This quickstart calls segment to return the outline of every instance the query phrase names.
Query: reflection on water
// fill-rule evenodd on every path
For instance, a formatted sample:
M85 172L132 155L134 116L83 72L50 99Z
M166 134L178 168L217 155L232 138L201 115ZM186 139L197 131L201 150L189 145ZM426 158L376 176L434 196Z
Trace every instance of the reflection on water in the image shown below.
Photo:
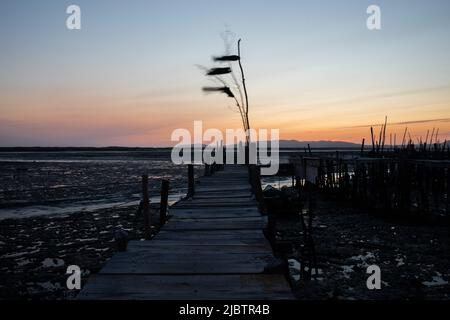
M280 189L285 186L287 187L291 187L292 185L292 179L291 177L273 176L269 176L265 177L262 177L261 180L262 188L263 190L268 186L270 185L275 188Z
M0 220L11 218L23 218L35 216L58 214L59 215L65 215L80 212L89 212L101 209L112 208L116 207L116 208L132 206L136 206L139 204L141 197L136 195L135 199L126 201L120 201L116 198L98 200L80 201L58 205L35 205L14 207L4 208L0 209ZM169 205L171 205L180 200L186 195L186 190L181 189L169 195L168 199ZM154 196L149 198L152 204L159 204L160 200L159 196Z
M89 211L117 206L136 205L141 198L141 174L149 174L149 190L152 202L159 202L161 179L170 179L171 188L169 200L173 202L178 200L185 195L187 183L187 167L174 165L170 159L170 149L156 149L139 151L71 151L49 152L0 152L0 219L15 217L24 217L48 214L66 214L83 211ZM292 185L291 177L275 177L262 177L262 186L271 185L276 188ZM195 168L196 177L202 175L204 168L200 165Z

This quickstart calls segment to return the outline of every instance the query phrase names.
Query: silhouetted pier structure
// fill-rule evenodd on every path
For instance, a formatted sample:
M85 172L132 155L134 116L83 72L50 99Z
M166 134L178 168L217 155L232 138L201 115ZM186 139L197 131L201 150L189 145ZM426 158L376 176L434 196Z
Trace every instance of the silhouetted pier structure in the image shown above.
M249 177L255 169L237 165L227 167L222 171L218 171L211 175L211 168L207 167L206 174L194 185L190 184L190 197L179 202L170 208L171 218L153 239L148 241L130 241L126 251L116 253L98 274L91 276L77 299L252 299L292 299L291 290L280 266L280 261L274 257L269 243L262 232L266 225L266 220L260 213Z
M349 200L357 206L366 208L370 211L376 211L388 214L405 214L411 216L411 213L434 216L450 217L450 160L444 159L417 159L387 155L383 157L347 156L337 153L336 156L303 156L291 158L291 172L298 188L308 185L316 189L335 196L342 200Z

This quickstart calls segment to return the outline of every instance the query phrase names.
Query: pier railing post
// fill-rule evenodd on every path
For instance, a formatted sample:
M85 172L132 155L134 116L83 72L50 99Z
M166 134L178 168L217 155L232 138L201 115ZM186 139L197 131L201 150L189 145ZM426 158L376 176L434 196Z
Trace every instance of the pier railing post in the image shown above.
M210 176L211 174L211 165L206 163L205 162L205 167L204 176Z
M169 189L169 181L167 180L162 180L161 185L161 192L160 211L160 226L162 226L165 224L167 216L168 199Z
M142 211L144 218L144 225L145 239L150 239L151 235L151 224L150 207L150 203L148 191L148 175L144 174L146 175L142 175Z
M226 163L226 154L227 150L226 150L225 146L223 146L222 153L222 161L223 167Z
M188 197L192 197L194 194L195 190L194 172L194 168L193 164L189 164L188 167L188 191L187 195Z
M265 211L265 207L263 194L262 190L260 174L260 170L258 166L253 164L248 166L249 172L249 178L252 189L256 199L259 203L261 208Z

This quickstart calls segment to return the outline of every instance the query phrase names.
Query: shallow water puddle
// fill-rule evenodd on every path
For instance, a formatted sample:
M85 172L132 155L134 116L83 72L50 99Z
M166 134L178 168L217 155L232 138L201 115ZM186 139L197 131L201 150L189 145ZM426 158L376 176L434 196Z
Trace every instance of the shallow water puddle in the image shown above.
M47 258L43 261L42 262L42 266L47 268L54 267L60 267L65 265L65 264L64 260L57 258Z
M447 285L449 282L445 280L442 278L442 274L438 272L435 272L436 276L434 276L432 277L432 281L428 281L422 282L422 284L428 287L440 286Z

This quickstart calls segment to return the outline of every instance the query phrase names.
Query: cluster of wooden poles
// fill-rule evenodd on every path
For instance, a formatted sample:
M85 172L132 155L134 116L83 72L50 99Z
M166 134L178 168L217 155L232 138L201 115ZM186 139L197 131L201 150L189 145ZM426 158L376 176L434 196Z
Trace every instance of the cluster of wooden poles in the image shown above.
M301 157L302 168L314 167L316 173L315 181L298 180L297 184L310 184L327 193L335 195L340 199L349 200L354 204L376 212L393 213L443 214L450 216L450 161L425 160L401 158L367 158L347 159L328 157Z
M450 147L445 139L442 144L439 138L439 128L433 128L430 136L430 130L428 130L425 139L417 136L415 142L406 125L401 142L401 144L397 145L397 138L396 134L392 135L392 133L389 134L389 146L387 143L387 134L386 129L388 124L386 115L384 124L382 125L378 136L374 135L374 129L372 126L370 129L372 147L370 153L378 155L378 156L388 150L390 154L399 154L406 155L404 154L426 157L445 156L450 160ZM363 153L365 144L365 139L363 139L361 146L361 153Z

